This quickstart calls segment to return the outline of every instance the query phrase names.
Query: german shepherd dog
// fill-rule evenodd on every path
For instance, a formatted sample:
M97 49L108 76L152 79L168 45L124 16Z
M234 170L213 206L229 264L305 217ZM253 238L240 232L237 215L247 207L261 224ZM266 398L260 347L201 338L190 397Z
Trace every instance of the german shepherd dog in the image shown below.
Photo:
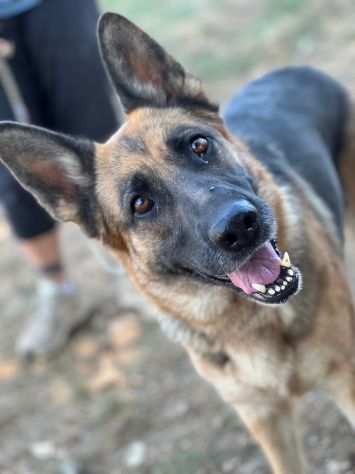
M126 110L126 121L107 143L99 144L66 136L39 128L12 123L2 123L0 130L0 158L23 185L59 220L77 222L89 236L99 239L113 249L137 287L162 310L161 323L164 330L185 347L198 373L215 387L222 397L236 409L244 423L260 444L275 474L302 474L304 467L294 420L295 405L302 395L315 388L322 388L328 392L351 422L355 425L355 366L354 311L343 258L343 238L344 190L348 189L348 202L355 205L354 162L355 115L349 95L340 85L322 73L307 67L291 67L275 71L247 85L227 105L222 120L217 108L206 96L199 81L190 75L150 37L126 19L108 12L101 18L98 31L103 60Z

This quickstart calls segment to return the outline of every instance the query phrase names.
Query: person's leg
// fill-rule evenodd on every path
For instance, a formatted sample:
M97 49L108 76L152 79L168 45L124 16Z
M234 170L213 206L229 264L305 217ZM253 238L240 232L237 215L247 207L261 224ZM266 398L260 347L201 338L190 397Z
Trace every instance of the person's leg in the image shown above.
M15 237L21 253L27 262L33 269L38 274L55 282L62 283L66 280L59 244L58 229L52 219L46 212L34 199L28 192L23 189L5 169L0 169L0 202L4 207L6 216ZM0 99L0 111L2 110Z
M52 0L44 3L29 13L20 16L17 20L16 34L17 52L11 66L30 113L32 123L71 133L88 135L94 138L103 138L113 131L117 125L116 115L112 105L107 81L99 60L95 36L97 12L93 1L73 2ZM24 355L52 352L62 346L72 328L76 323L76 317L72 316L77 298L66 278L63 268L58 241L57 229L52 220L36 201L11 178L10 192L3 201L10 222L23 253L32 266L44 276L39 287L39 307L18 340L18 350ZM75 81L79 77L83 78L85 85ZM76 18L83 13L79 22ZM12 119L7 116L2 119ZM0 174L6 173L1 169Z
M58 241L57 228L53 220L31 195L19 185L5 168L0 168L0 198L3 205L9 222L23 255L33 268L56 281L63 281L65 277L61 260ZM14 45L14 52L8 59L8 64L12 77L12 84L6 86L1 75L0 88L0 120L22 120L16 110L26 108L31 122L38 125L43 124L44 118L41 113L40 106L42 99L40 92L35 82L34 72L26 52L26 47L23 41L21 30L21 22L17 19L0 22L0 37L5 38L9 43ZM17 93L13 94L13 89L17 89Z
M64 282L66 277L63 266L61 262L61 257L57 229L44 233L32 239L20 241L19 245L23 254L27 261L31 263L33 267L39 269L48 278L60 284Z
M62 295L67 301L69 294L73 293L73 286L67 279L61 257L58 236L58 228L55 222L30 194L15 180L5 167L0 166L0 203L4 209L7 220L17 241L20 251L37 276L38 280L38 291L37 308L17 340L17 351L24 356L35 355L39 353L50 352L64 342L65 338L57 336L53 338L50 330L52 319L48 308L54 308L53 300L59 300L58 295ZM31 63L28 59L22 38L20 21L17 19L0 22L0 37L5 38L14 44L15 50L13 57L8 60L8 64L20 96L29 113L31 122L40 126L44 123L39 104L42 104L42 98L35 80ZM16 113L19 104L14 102L14 95L9 93L0 79L0 120L20 120ZM59 336L64 331L57 331Z
M120 119L120 107L113 97L112 91L100 59L96 37L97 22L99 14L95 0L51 0L40 5L21 17L21 33L33 78L32 84L37 84L36 104L40 104L40 117L33 117L32 122L61 132L85 136L97 140L104 140L117 129ZM60 264L61 260L56 229L45 237L22 240L20 245L26 257L38 268L44 269L51 265ZM52 274L56 278L64 278L63 271L60 275ZM23 88L32 86L23 83ZM47 246L44 254L42 245Z
M30 113L32 123L66 133L85 136L97 140L104 140L117 129L121 118L120 106L114 98L99 55L96 37L97 22L99 15L95 0L51 0L20 16L17 22L20 32L11 33L19 45L19 50L10 65L15 72L19 72L16 77ZM61 263L56 229L52 220L45 211L33 210L38 204L23 191L20 201L27 204L25 212L18 211L20 215L19 219L9 217L16 234L20 239L20 245L25 255L35 267L43 269L50 265ZM34 221L39 228L27 231L28 224ZM25 229L17 228L22 225Z
M33 267L39 270L46 268L55 262L60 264L60 255L58 247L56 226L52 218L40 206L31 195L19 185L5 168L1 167L0 172L0 199L5 208L9 223L17 239L25 257ZM18 20L8 20L0 23L0 37L5 38L9 43L14 45L14 53L8 58L8 62L12 77L12 82L16 85L11 85L11 90L3 84L3 69L1 70L0 91L0 120L20 120L20 116L16 113L19 107L28 109L31 123L40 125L43 121L39 107L42 100L35 84L31 65L25 53ZM54 275L55 279L64 277L62 271L60 275ZM11 93L14 88L18 89L18 94ZM19 103L19 97L24 104Z
M104 140L118 128L120 115L118 101L115 108L111 89L100 59L96 37L97 22L99 13L94 0L53 0L44 2L21 17L21 33L37 87L41 94L40 101L41 125L65 133L85 136L95 140ZM52 351L64 343L67 336L80 318L83 306L87 306L89 298L84 295L81 302L78 294L71 292L61 264L57 235L54 231L30 241L22 241L22 249L35 265L52 278L56 278L61 291L45 290L39 293L42 303L38 316L28 328L20 346L27 348L36 340L42 342L36 345L38 351Z

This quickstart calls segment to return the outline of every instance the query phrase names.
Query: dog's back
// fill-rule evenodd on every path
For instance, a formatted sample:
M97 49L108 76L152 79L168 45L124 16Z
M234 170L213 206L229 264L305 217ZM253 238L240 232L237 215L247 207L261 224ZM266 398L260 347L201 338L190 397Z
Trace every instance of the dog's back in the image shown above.
M250 83L231 99L224 110L224 117L229 130L248 144L254 155L268 167L275 177L280 179L282 184L294 182L294 171L308 183L320 199L324 202L331 213L339 235L342 236L344 198L337 170L340 152L343 150L345 130L349 110L347 93L337 82L320 71L307 67L287 67L268 74Z

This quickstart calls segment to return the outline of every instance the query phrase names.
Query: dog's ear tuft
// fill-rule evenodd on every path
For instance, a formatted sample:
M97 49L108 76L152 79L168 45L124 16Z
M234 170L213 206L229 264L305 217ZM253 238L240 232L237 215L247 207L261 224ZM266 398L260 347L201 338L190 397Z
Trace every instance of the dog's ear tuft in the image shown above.
M95 146L93 142L78 140L68 136L48 131L41 128L9 122L0 122L0 159L25 189L32 193L40 203L55 219L63 221L72 221L80 224L89 235L95 236L97 232L95 218L96 202L94 189L95 175Z
M113 13L106 13L100 18L98 30L99 41L102 56L114 85L127 112L139 107L150 106L161 107L175 105L186 105L204 107L216 111L218 107L208 101L202 89L200 81L184 71L183 67L170 56L159 44L126 18Z

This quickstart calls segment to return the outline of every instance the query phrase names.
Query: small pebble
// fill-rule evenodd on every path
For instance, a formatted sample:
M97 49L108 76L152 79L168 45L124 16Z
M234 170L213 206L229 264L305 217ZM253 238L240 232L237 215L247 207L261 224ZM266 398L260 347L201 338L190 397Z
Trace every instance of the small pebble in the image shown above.
M143 464L145 460L146 454L146 446L143 442L139 441L137 441L130 444L127 450L125 460L127 468L128 467L137 467Z

